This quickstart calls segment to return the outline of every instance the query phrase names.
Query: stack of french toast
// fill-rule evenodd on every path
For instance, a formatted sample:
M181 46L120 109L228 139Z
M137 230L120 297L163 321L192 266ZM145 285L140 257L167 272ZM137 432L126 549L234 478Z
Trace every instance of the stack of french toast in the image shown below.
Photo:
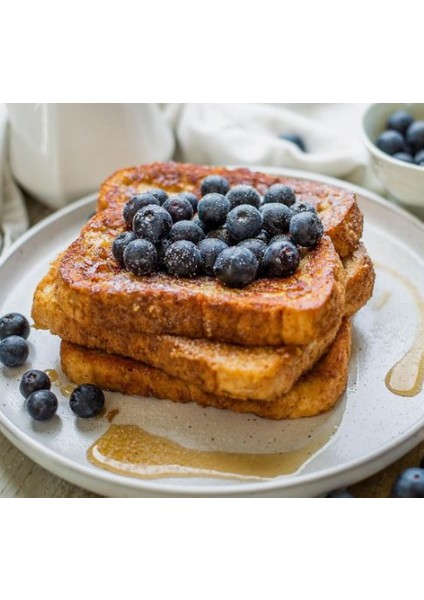
M346 387L351 346L351 317L369 300L375 283L372 263L361 241L363 218L353 193L335 186L255 172L245 169L228 169L176 163L156 163L118 171L101 185L95 214L85 225L78 239L52 263L50 270L37 287L34 297L32 314L37 327L47 329L61 338L61 361L63 372L75 383L90 383L127 394L153 397L251 413L270 419L294 418L315 415L330 409L337 401ZM113 257L112 244L117 235L126 229L122 209L132 195L157 187L170 194L192 192L200 199L201 182L210 174L222 175L231 185L244 184L252 186L262 195L275 183L283 183L293 189L298 200L314 206L324 226L324 235L316 246L304 254L296 273L284 278L259 278L241 289L227 287L214 278L202 276L180 278L161 272L139 277L123 268Z

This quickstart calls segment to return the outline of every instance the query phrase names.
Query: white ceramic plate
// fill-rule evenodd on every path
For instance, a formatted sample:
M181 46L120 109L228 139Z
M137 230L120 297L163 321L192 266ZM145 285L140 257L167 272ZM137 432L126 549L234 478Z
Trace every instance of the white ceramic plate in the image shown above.
M424 438L424 392L410 398L393 395L384 384L386 373L406 352L413 340L418 316L416 304L408 286L385 267L404 275L419 290L424 290L424 226L410 215L371 193L340 181L312 174L261 167L264 171L340 185L356 192L365 220L364 240L376 265L377 281L373 299L354 319L354 346L347 392L332 412L318 417L293 421L272 422L255 417L171 402L107 394L107 409L119 406L120 411L113 423L138 423L149 432L164 435L187 446L200 449L262 453L296 451L306 454L311 444L319 445L319 440L326 440L325 444L304 462L296 472L275 478L252 481L220 478L173 478L146 480L116 474L93 466L86 458L87 449L110 425L105 417L84 421L76 419L69 409L67 398L58 393L60 404L57 416L47 423L34 423L27 414L18 390L18 382L22 373L29 368L59 369L59 340L47 332L32 330L30 360L25 367L15 370L0 367L0 429L16 446L35 461L64 479L98 493L111 496L314 496L367 477L397 459ZM77 236L81 227L93 211L93 196L75 203L39 224L22 237L0 264L0 315L10 311L18 311L29 316L33 292L37 283L47 270L49 262Z

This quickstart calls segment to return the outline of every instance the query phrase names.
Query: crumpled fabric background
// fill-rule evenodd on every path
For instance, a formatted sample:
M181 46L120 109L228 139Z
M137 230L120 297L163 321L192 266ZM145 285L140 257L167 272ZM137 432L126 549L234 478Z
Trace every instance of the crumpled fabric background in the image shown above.
M338 177L380 191L367 166L367 156L360 139L360 120L366 105L351 104L162 104L157 117L165 120L177 141L176 151L169 159L205 164L255 165L286 167ZM15 181L9 163L8 153L10 133L6 105L0 105L0 221L1 233L0 248L3 252L29 225L23 195ZM296 133L304 139L307 149L306 154L289 142L279 139L279 134ZM152 118L151 114L140 104L140 118ZM135 155L131 164L144 162ZM128 166L126 156L126 164L117 164L116 168Z

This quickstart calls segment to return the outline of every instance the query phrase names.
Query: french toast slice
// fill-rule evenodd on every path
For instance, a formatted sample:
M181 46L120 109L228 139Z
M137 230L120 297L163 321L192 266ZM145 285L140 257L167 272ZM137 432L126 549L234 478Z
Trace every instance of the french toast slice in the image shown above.
M330 236L340 257L348 257L357 246L362 234L363 224L363 217L353 193L339 187L321 183L278 176L253 171L246 168L228 169L218 166L214 167L170 162L168 163L156 163L119 170L107 179L101 187L98 202L98 210L123 205L133 193L151 188L161 188L170 193L185 191L194 192L200 199L200 184L207 175L218 174L226 177L232 186L240 184L253 185L262 195L273 183L284 183L293 188L299 200L308 202L315 206L323 223L326 234Z
M55 292L57 300L69 317L75 319L85 326L105 327L126 332L131 331L150 334L170 334L193 338L203 338L244 345L299 345L306 344L329 331L338 321L343 314L345 287L344 269L329 237L325 235L317 246L304 256L297 271L291 276L283 279L258 279L242 289L234 289L223 285L217 279L199 276L192 279L177 278L161 273L138 277L120 267L112 256L112 241L125 227L121 207L117 206L94 214L83 229L80 236L61 257Z
M320 357L327 351L337 332L340 322L326 334L304 346L260 347L246 347L204 340L194 340L180 336L160 335L155 336L109 329L104 327L87 327L70 318L55 299L55 284L58 266L57 262L40 284L34 297L33 314L36 327L49 329L64 340L82 346L94 348L140 361L201 388L208 393L236 398L268 401L288 392L300 376L311 368ZM371 262L362 244L348 260L346 284L346 295L345 316L351 316L364 305L371 295L374 273Z
M102 388L132 395L148 396L180 402L195 402L203 406L209 406L226 409L242 413L253 413L263 418L276 419L296 418L316 415L332 408L343 392L347 384L351 339L351 330L349 320L344 319L335 339L329 350L310 371L300 378L290 391L273 401L265 402L250 400L236 400L228 397L209 394L198 387L167 374L163 371L134 360L83 347L63 341L61 345L61 362L63 370L70 380L77 384L89 383L97 385Z

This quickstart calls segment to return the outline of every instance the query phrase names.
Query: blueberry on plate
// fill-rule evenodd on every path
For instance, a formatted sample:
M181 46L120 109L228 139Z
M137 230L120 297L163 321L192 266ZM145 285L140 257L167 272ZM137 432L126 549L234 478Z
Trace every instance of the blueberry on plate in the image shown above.
M424 149L424 121L422 120L420 121L416 121L411 124L408 128L406 134L406 141L413 147L415 152L417 152Z
M136 239L134 232L130 231L124 231L115 238L112 245L112 253L116 261L122 266L124 266L123 255L125 250L129 243Z
M38 421L46 421L53 417L57 411L58 405L57 397L49 390L45 389L41 389L30 394L26 401L26 407L27 411L32 418Z
M404 138L399 132L391 130L386 130L377 138L376 143L377 147L384 152L390 155L400 152L404 150Z
M256 257L259 265L261 265L267 246L265 242L259 239L255 238L249 238L251 239L246 239L242 241L238 244L238 247L246 248L250 250Z
M228 181L225 177L217 175L211 175L202 180L201 187L201 195L203 196L210 193L218 193L224 195L229 191L230 185Z
M411 163L415 163L414 158L413 156L405 152L398 152L393 155L393 158L401 161Z
M221 228L214 229L208 233L207 232L206 238L209 239L218 239L222 241L228 245L228 246L232 245L232 240L230 235L226 227L219 227Z
M198 205L198 216L203 223L210 229L216 228L224 224L227 216L230 210L230 203L226 196L219 193L209 193L202 197Z
M159 188L155 188L148 191L151 195L152 195L158 200L160 205L163 205L164 203L168 198L169 197L167 193L163 190Z
M258 267L258 261L255 255L251 251L246 248L241 248L237 246L225 250L219 254L214 266L214 273L217 279L222 283L230 287L241 288L249 284L256 278Z
M295 134L280 134L278 137L283 140L285 140L291 142L297 146L301 151L306 152L306 148L305 144L303 140L299 135Z
M202 258L202 271L205 275L209 276L213 276L213 268L217 258L221 253L228 248L228 245L223 241L217 238L209 238L201 241L198 245L199 250Z
M296 201L296 197L293 189L286 185L277 183L270 186L264 196L263 200L263 204L276 203L281 203L287 205L285 206L291 207Z
M30 331L30 326L28 320L22 314L18 313L8 313L0 318L0 340L12 335L16 335L23 338L27 339L29 335Z
M190 201L181 195L176 195L169 198L165 202L162 207L171 215L173 223L183 220L188 220L192 219L194 213L192 205Z
M20 383L19 389L21 394L27 399L33 392L44 389L48 391L51 387L51 383L50 379L46 373L39 370L34 369L26 372L22 377Z
M133 219L136 213L140 210L146 206L152 205L159 205L159 200L154 195L149 192L133 195L131 198L125 205L123 211L123 216L125 221L130 228L132 225Z
M19 367L25 363L28 357L29 351L28 344L24 338L16 335L11 335L0 341L0 363L1 363L8 367Z
M79 417L84 418L90 418L98 415L103 409L105 402L105 397L103 391L98 386L90 384L83 384L76 387L73 391L70 397L70 401L69 401L71 410Z
M409 498L417 497L422 498L424 497L424 469L420 468L408 468L401 473L395 482L392 488L391 495L392 497Z
M226 221L226 228L231 238L237 242L241 241L248 238L252 238L259 234L262 228L262 215L258 209L248 204L242 204L232 209L228 214Z
M180 192L179 196L189 201L191 205L193 210L193 214L197 211L198 201L197 197L192 193L188 192Z
M230 203L231 209L235 208L237 206L244 204L252 205L256 208L259 208L261 201L261 197L255 188L249 185L245 185L241 184L235 186L228 192L226 196Z
M123 258L125 267L127 270L139 276L148 275L154 271L157 263L157 252L155 246L147 240L143 239L136 239L128 244L124 252Z
M301 212L310 212L316 214L318 214L316 208L311 204L307 202L301 201L299 201L295 203L290 207L292 212L292 213L297 214Z
M192 277L196 275L200 268L202 263L202 258L199 250L193 242L182 240L172 243L166 251L165 253L164 260L166 268L169 274L179 277Z
M289 229L290 224L293 214L290 208L284 204L278 203L270 203L262 205L261 209L263 221L263 228L272 236L282 233L286 233Z
M291 238L295 244L309 248L314 246L319 242L323 235L324 231L322 223L319 217L315 214L308 212L304 212L294 215L290 223L290 227L289 229Z
M168 236L173 223L171 216L168 211L162 207L154 205L149 205L137 212L133 220L133 230L136 236L137 237L146 239L153 243L157 243L162 239Z
M185 240L190 241L196 244L205 238L205 234L203 230L191 220L184 220L176 222L172 227L169 236L169 238L172 242L180 240Z
M285 277L294 273L297 269L299 265L300 259L299 249L291 242L286 240L277 241L269 245L265 252L263 262L264 270L269 277Z
M329 498L354 498L354 496L345 489L337 489L339 490L334 490L328 493L326 497Z
M415 163L420 166L424 166L424 149L420 151L415 155Z
M404 135L406 131L413 121L413 117L407 112L402 110L398 110L393 113L388 120L387 125L387 130L393 130L397 131L403 135Z

